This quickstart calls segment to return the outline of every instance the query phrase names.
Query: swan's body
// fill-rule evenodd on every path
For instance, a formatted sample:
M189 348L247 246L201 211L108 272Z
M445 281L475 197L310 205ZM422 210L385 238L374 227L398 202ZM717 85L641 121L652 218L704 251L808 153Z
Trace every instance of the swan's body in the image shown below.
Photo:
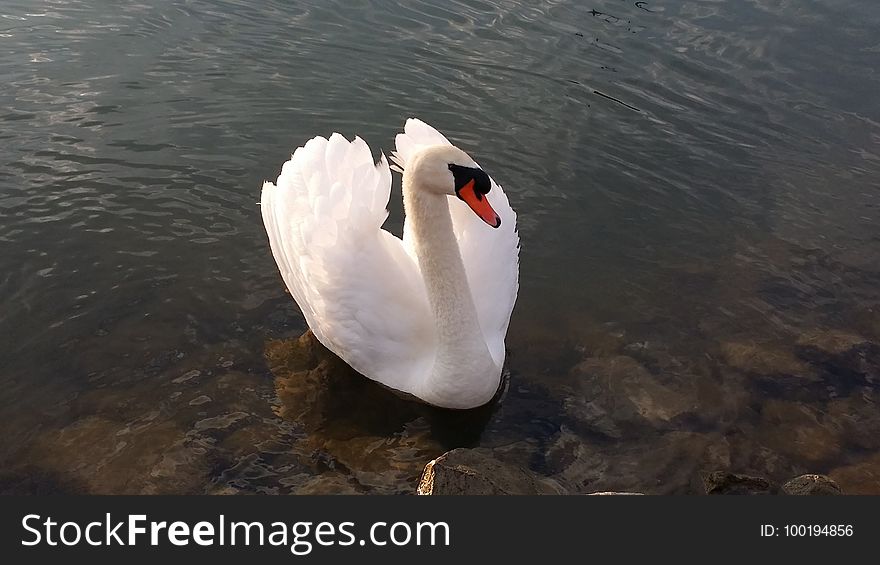
M502 190L464 152L451 145L441 134L420 120L410 119L397 139L393 159L403 171L403 196L406 215L403 240L382 229L391 188L391 172L384 156L374 165L369 147L359 137L350 142L337 133L328 140L317 136L298 149L284 166L275 186L268 182L263 185L261 208L272 251L286 284L318 340L362 374L389 387L413 395L430 404L450 408L472 408L490 401L499 386L505 354L504 340L518 288L518 238L515 228L516 216Z

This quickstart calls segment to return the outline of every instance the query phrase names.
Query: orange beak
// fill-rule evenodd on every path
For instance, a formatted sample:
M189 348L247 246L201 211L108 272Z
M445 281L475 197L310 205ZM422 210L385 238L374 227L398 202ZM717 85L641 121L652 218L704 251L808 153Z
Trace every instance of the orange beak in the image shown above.
M487 195L480 193L475 190L475 181L471 180L457 191L456 191L459 198L465 202L481 219L493 228L498 228L501 224L501 219L491 206L488 201Z

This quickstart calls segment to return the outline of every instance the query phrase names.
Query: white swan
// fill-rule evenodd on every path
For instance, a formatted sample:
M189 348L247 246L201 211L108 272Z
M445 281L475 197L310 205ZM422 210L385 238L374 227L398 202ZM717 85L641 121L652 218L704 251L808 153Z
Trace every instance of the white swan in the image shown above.
M516 217L503 191L468 155L423 121L408 119L391 157L403 173L403 199L406 216L402 241L383 229L391 187L391 171L384 155L374 165L368 144L356 136L352 143L336 132L328 139L317 136L295 151L275 183L263 184L261 208L273 255L287 286L318 340L360 373L388 387L408 393L434 406L463 409L479 406L491 400L499 387L505 355L504 340L518 289L518 237L515 227Z

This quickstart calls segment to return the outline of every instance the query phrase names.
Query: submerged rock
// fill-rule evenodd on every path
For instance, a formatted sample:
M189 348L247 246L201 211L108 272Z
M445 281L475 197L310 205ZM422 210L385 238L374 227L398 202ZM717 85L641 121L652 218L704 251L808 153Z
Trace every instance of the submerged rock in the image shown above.
M184 461L183 451L189 454L191 450L183 448L185 433L171 421L157 419L126 423L98 416L87 416L71 423L63 428L36 436L25 456L28 460L42 461L40 474L64 478L59 488L76 488L67 494L156 494L200 492L210 472L200 456L192 456ZM163 463L176 454L187 471L162 475Z
M805 474L790 480L782 486L782 493L789 495L839 495L843 494L839 485L831 479L825 475Z
M454 447L475 445L494 409L494 404L468 411L454 411L435 408L401 395L359 374L317 341L310 330L297 339L271 341L266 345L265 356L273 376L278 400L274 407L275 413L297 429L298 439L292 447L298 453L312 460L315 474L331 476L343 472L350 480L345 488L375 489L384 493L411 493L427 461ZM322 492L322 483L313 481L310 492Z
M703 492L702 485L695 485L691 482L700 469L726 468L731 463L725 438L717 434L704 434L676 431L647 436L636 442L588 442L564 426L546 450L542 471L545 467L549 476L572 493L584 494L598 492L642 492L648 494L691 494Z
M736 469L750 475L762 477L773 477L779 480L797 475L804 468L804 464L799 462L795 464L786 456L767 446L760 443L761 437L757 426L745 424L736 428L724 436L729 443L731 456L729 464L712 467L712 469Z
M702 475L702 479L706 495L768 495L773 493L773 489L771 483L766 479L758 477L722 471L715 471Z
M802 335L797 342L798 347L812 348L830 355L840 355L858 346L868 343L868 340L861 336L853 333L839 330L818 331L818 330Z
M572 420L572 426L585 433L597 433L617 440L630 432L639 433L647 429L666 429L675 419L696 411L697 399L694 391L680 391L662 383L635 359L627 356L588 358L573 368L571 373L575 390L564 402L565 415Z
M834 421L818 410L806 404L776 400L767 400L761 408L761 426L758 431L760 441L769 448L795 461L799 460L809 464L816 464L834 459L840 452L839 428Z
M426 464L417 491L418 495L455 495L542 494L564 494L563 489L552 480L538 475L522 467L502 462L494 457L491 450L484 448L459 448L448 452Z
M815 379L816 375L814 369L796 357L791 351L769 345L746 342L729 341L721 344L721 353L724 360L728 365L747 374L756 375L786 375L811 379Z
M874 394L856 394L843 398L832 400L828 405L828 417L838 426L842 428L842 436L847 443L860 449L872 451L880 450L880 396L879 392Z
M874 343L860 335L842 330L822 330L805 334L797 341L797 351L799 356L819 367L837 388L841 388L845 391L852 387L864 384L880 377L880 345Z
M599 449L597 445L585 442L582 438L563 425L558 433L549 443L544 454L544 464L547 470L554 479L565 485L568 490L575 493L581 493L600 490L619 490L625 482L616 482L610 485L603 483L602 479L612 474L608 472L611 461Z
M575 334L577 337L578 346L575 348L582 354L592 356L613 356L623 348L626 343L625 334L622 330L616 330L611 326L606 325L604 326L588 325L585 327L576 329Z
M880 453L876 453L870 457L859 462L832 470L829 474L830 478L840 485L841 489L848 494L880 495Z

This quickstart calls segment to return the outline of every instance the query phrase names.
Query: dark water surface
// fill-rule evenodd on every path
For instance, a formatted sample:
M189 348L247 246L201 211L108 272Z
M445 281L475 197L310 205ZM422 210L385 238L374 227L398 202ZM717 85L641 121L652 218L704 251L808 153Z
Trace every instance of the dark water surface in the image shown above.
M880 4L871 0L601 1L465 0L453 2L172 0L152 3L6 0L0 10L0 492L412 492L424 462L455 446L481 446L579 492L628 489L660 493L698 493L700 471L729 470L783 480L804 472L830 473L848 492L880 492L880 116ZM314 135L337 131L387 150L407 116L424 118L473 155L504 186L518 213L522 247L520 296L508 336L510 388L500 405L463 419L405 402L331 365L330 375L301 372L302 352L294 343L306 327L273 262L256 203L263 178L274 178L292 149ZM401 228L399 179L395 179L389 227Z

